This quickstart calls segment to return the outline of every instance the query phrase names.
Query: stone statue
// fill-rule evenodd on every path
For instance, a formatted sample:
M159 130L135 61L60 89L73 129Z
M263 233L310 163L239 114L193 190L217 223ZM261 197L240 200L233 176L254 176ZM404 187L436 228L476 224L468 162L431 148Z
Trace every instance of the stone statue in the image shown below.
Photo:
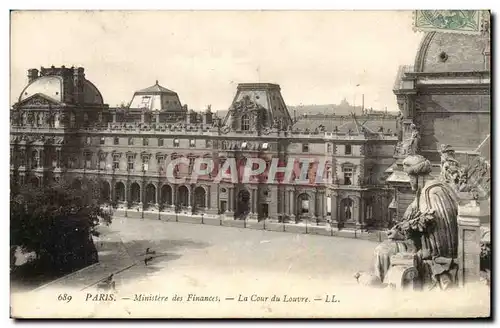
M372 285L387 283L388 273L391 267L391 260L395 255L402 254L416 259L419 276L426 285L432 287L439 285L443 290L456 282L456 274L457 266L453 259L457 257L458 239L457 217L458 213L458 198L455 188L440 177L437 181L430 179L431 166L430 162L420 155L410 155L403 162L404 171L409 175L412 189L417 192L415 198L404 213L402 220L395 225L388 233L388 239L375 248L374 266L369 280Z
M411 124L410 129L411 127L411 135L410 142L408 146L408 151L406 152L410 155L415 155L417 154L419 150L420 140L420 135L418 130L415 124Z

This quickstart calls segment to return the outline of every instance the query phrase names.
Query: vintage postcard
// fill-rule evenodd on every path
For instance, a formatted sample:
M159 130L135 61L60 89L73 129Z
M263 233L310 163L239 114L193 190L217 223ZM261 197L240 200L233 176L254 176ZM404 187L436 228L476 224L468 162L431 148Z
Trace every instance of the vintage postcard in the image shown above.
M490 318L491 243L490 232L491 123L490 12L477 10L421 10L413 11L12 11L10 37L10 280L11 318Z

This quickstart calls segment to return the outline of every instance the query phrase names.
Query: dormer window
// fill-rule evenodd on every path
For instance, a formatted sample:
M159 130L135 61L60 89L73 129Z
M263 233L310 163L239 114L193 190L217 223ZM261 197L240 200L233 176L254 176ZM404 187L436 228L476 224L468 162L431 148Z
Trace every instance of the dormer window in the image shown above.
M248 115L246 114L244 114L241 119L241 129L244 131L248 131L250 128L250 120Z
M351 155L352 153L352 146L350 145L345 145L345 155Z
M149 104L151 100L151 97L149 96L143 96L142 98L141 105L145 107L147 107Z

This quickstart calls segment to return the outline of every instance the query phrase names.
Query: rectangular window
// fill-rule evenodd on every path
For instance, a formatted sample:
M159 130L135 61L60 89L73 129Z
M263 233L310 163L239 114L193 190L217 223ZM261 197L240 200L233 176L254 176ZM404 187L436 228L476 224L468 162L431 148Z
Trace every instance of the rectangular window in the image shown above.
M119 143L119 137L114 137L114 145L118 145Z
M119 164L120 156L118 155L114 155L113 158L113 169L119 169Z
M343 170L344 178L344 185L352 185L353 171L353 169L349 167L345 167Z
M269 144L267 143L263 143L261 149L263 150L267 150L269 148Z
M88 136L86 138L86 144L89 145L91 144L91 138L92 137Z
M162 147L164 144L164 140L161 138L159 138L158 141L158 146Z
M134 156L128 156L128 169L129 171L134 170Z
M345 145L345 155L351 155L352 153L352 149L351 145Z
M149 157L147 156L143 156L142 160L143 164L142 162L143 171L148 171Z
M190 139L189 145L191 146L189 147L195 147L196 145L195 139Z
M174 147L178 148L179 146L179 139L174 139Z
M331 153L332 151L332 144L328 143L327 146L327 153Z
M143 138L143 146L148 146L149 144L149 139L147 138Z
M305 143L303 144L302 145L302 152L309 152L309 144Z
M26 156L25 154L21 154L21 156L19 156L19 166L25 166L25 156Z
M105 139L106 138L102 137L100 139L100 145L104 145L105 143Z
M85 156L85 168L87 169L91 169L92 167L91 168L92 164L91 162L92 154L90 153L86 153Z
M133 145L134 143L134 139L131 137L129 137L128 141L128 145Z
M195 158L189 158L189 174L191 174L193 170L195 161Z
M106 165L106 157L104 156L100 156L99 164L99 168L100 170L104 170Z

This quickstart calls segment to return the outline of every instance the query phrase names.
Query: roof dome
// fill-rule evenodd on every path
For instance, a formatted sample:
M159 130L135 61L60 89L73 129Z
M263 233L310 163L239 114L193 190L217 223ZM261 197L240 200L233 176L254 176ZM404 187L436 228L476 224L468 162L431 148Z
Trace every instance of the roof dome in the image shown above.
M183 111L187 110L181 106L181 103L177 93L173 91L163 87L158 84L158 80L154 85L144 89L139 90L135 92L129 107L132 108L136 108L145 109L153 111Z
M447 72L482 71L486 70L485 65L485 50L488 43L486 38L481 35L473 35L453 33L430 32L425 34L417 52L415 63L415 72Z
M34 95L38 94L42 94L45 96L58 102L62 102L62 95L63 91L62 84L63 86L63 81L62 77L56 76L45 76L37 79L32 82L25 87L22 92L19 98L19 102L23 101L28 98Z
M24 101L36 95L41 95L46 98L58 103L91 105L103 105L103 97L95 85L85 78L84 72L84 68L67 68L63 66L60 68L52 67L46 69L42 67L40 77L37 69L32 69L28 70L29 83L22 91L18 99L19 103Z

